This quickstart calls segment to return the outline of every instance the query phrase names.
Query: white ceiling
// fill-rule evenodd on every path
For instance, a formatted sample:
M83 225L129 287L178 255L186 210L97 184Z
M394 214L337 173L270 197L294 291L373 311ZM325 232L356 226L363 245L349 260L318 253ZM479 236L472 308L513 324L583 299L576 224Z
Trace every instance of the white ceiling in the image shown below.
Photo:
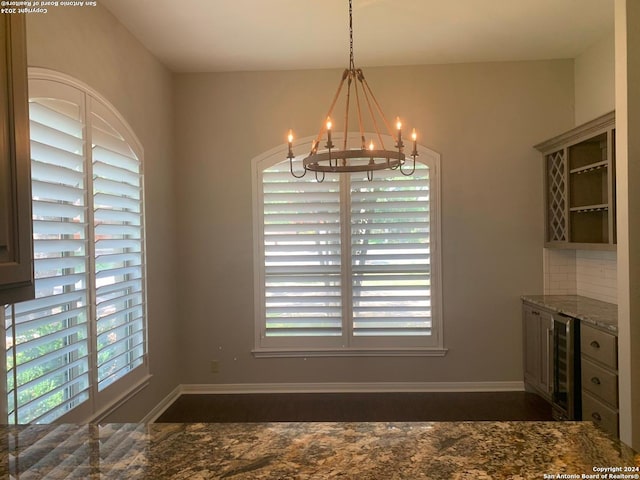
M370 66L573 58L613 30L613 0L353 0L354 46L356 66ZM348 0L100 0L101 4L111 11L146 47L170 69L177 72L192 72L326 68L348 67Z

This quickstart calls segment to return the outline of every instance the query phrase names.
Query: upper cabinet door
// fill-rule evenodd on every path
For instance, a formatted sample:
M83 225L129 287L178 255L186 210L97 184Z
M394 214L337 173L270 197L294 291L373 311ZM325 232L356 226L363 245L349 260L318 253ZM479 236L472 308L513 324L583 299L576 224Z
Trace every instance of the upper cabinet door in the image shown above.
M25 22L24 15L8 14L0 16L0 121L0 304L10 303L33 298L34 294L30 161Z

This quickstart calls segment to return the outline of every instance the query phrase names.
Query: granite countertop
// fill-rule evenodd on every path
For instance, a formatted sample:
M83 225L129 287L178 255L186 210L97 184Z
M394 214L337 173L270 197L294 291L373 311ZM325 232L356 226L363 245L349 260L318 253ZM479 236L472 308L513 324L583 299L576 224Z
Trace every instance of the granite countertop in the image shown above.
M608 331L617 335L618 329L618 324L617 305L577 295L526 295L521 297L523 300L548 309L574 317L601 329Z
M38 479L76 478L81 479L320 479L340 478L361 480L426 479L475 479L637 478L640 456L621 443L608 437L589 422L438 422L434 423L277 423L255 424L128 424L1 426L3 440L0 467L1 478ZM611 477L598 468L618 468L630 477Z

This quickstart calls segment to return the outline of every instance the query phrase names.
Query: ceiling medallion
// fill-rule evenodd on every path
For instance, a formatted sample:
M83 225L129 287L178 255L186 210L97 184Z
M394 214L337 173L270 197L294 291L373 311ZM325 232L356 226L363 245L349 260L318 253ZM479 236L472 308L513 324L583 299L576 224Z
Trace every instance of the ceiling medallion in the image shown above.
M293 152L293 130L288 131L288 155L291 174L297 178L301 178L309 171L315 172L316 180L322 183L326 173L341 173L366 172L369 180L373 180L373 171L378 170L389 169L393 170L398 169L405 177L414 174L417 151L417 136L414 128L411 135L413 145L411 155L413 162L412 168L405 167L406 159L402 134L402 125L400 119L396 120L396 129L394 133L360 68L356 68L354 61L353 43L352 0L349 0L349 25L350 53L349 68L345 69L323 125L311 146L310 152L302 161L303 170L301 174L294 172L293 161L295 156ZM332 118L333 111L343 89L345 82L347 83L345 103L344 126L344 137L340 150L332 142L333 123ZM349 118L352 96L352 89L355 96L355 104L361 143L352 149L348 144ZM364 98L368 114L375 131L375 137L379 146L374 143L374 139L370 139L368 144L364 134L363 117L363 110L360 97ZM379 127L379 119L388 133L395 141L395 150L386 149ZM326 141L323 151L317 150L324 136Z

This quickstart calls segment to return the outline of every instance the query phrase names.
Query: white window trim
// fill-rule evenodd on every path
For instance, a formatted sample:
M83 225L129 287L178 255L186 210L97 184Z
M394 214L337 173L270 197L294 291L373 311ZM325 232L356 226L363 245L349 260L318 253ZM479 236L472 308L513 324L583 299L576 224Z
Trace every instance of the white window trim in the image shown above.
M262 171L286 159L288 148L287 144L282 144L252 159L252 213L253 217L254 301L254 320L255 346L251 353L257 358L284 357L335 357L392 356L396 357L409 356L445 356L447 351L444 345L442 305L441 256L441 193L440 154L418 143L418 160L427 165L433 173L430 186L431 217L430 222L431 227L430 244L432 255L431 261L432 309L432 322L434 329L433 345L426 347L379 347L363 348L350 346L332 347L319 347L315 346L291 348L287 347L263 347L261 341L265 327L265 310L264 301L265 281L264 272L263 197L260 193L262 184ZM295 140L293 147L302 152L315 139L314 135ZM349 142L357 142L360 137L360 133L348 133ZM384 142L392 145L394 141L389 135L383 135ZM344 138L343 134L337 133L333 137L336 142ZM366 133L367 137L375 135Z
M88 85L73 77L57 71L38 67L28 67L28 80L44 80L69 85L82 91L90 102L92 97L102 103L119 122L126 128L119 132L141 160L141 193L142 197L141 226L144 233L143 238L143 259L142 268L144 279L143 288L145 325L144 340L146 348L142 364L101 391L97 390L97 380L92 376L97 374L96 364L90 363L91 377L90 395L89 399L55 420L55 423L83 423L100 420L148 386L151 376L149 366L149 324L147 298L147 265L146 258L147 246L145 201L144 168L144 150L141 142L135 135L130 125L113 105L104 96ZM7 419L7 399L6 370L5 366L2 380L0 384L0 393L2 397L0 404L0 414ZM91 339L89 343L90 355L93 355L95 335L95 327L94 323L95 313L95 307L90 304L89 330ZM4 327L4 312L0 312L0 318ZM90 255L90 262L95 261ZM1 344L5 346L4 337Z

